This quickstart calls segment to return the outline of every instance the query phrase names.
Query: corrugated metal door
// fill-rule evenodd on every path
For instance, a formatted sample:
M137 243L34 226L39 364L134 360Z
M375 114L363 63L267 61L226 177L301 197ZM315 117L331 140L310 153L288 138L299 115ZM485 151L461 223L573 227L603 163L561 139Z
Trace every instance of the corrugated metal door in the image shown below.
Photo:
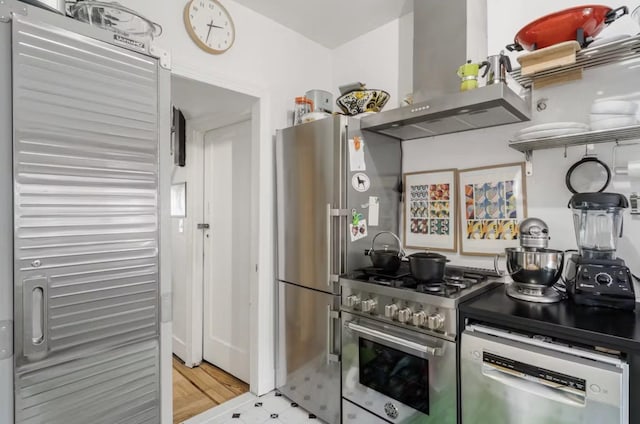
M156 60L52 26L17 18L13 21L14 171L14 207L16 350L16 423L76 424L159 423L158 208L158 65Z

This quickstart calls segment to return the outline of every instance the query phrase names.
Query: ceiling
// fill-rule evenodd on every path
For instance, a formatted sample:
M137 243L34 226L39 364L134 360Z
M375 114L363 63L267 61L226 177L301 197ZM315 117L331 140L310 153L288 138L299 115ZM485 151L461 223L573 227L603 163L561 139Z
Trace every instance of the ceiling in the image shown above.
M239 3L311 39L328 48L335 48L401 16L411 11L413 7L413 0L322 0L318 1L300 0L235 0Z
M175 76L172 76L171 80L172 96L172 103L184 113L186 119L196 119L205 117L209 117L221 114L242 116L250 113L252 106L256 100L255 98L250 96L204 83Z

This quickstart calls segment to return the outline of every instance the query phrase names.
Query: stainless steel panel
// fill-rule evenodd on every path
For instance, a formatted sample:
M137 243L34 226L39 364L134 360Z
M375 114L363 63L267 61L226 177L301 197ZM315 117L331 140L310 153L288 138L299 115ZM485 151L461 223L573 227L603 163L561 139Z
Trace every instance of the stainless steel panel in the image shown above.
M420 138L494 126L527 121L531 119L530 99L521 97L504 83L499 83L464 92L456 92L432 98L422 102L362 118L361 129L387 135L404 140Z
M23 290L25 281L44 281L44 341L30 344L22 321L15 321L16 360L16 422L62 422L63 418L47 418L66 408L58 401L68 395L66 422L157 422L158 390L157 354L134 357L128 377L114 372L104 381L87 365L74 358L111 356L104 351L158 337L158 65L156 60L47 24L16 17L13 22L13 64L14 138L13 147L15 248L14 253L15 314L22 318L28 311L28 290ZM95 388L69 384L62 374L57 378L56 369L82 374L83 383ZM30 392L30 387L46 387L47 395L36 396L40 391ZM144 370L144 375L133 372L133 368ZM68 415L74 408L78 411L76 415Z
M281 331L278 338L285 351L279 353L281 370L277 370L279 377L276 383L278 388L283 394L302 407L330 424L340 423L340 364L331 356L339 354L340 344L339 331L340 323L331 312L339 310L339 297L287 283L279 282L280 304L285 306L278 311Z
M342 424L365 424L387 424L389 421L384 420L369 412L348 401L343 399L342 404Z
M16 422L27 424L99 424L140 424L144 423L155 424L160 422L158 404L159 382L159 351L157 339L125 347L104 350L100 353L86 356L80 355L56 362L50 361L45 368L32 365L22 367L16 376Z
M350 211L354 209L362 214L369 224L369 207L362 207L369 204L369 197L373 196L379 198L379 225L374 227L368 224L368 236L355 242L350 242L349 227L345 227L342 234L347 247L346 267L345 272L372 265L370 258L364 255L365 250L371 248L372 239L378 232L385 231L399 232L399 218L400 194L399 189L402 178L402 157L401 144L398 140L383 135L367 132L363 134L359 129L359 120L349 120L348 139L357 136L363 136L366 168L365 174L369 177L371 184L370 188L365 192L360 192L354 189L351 181L356 172L348 172L348 178L346 183L347 197L347 210ZM380 236L376 242L381 244L394 242L393 240Z
M11 81L11 23L0 23L0 93L4 93L0 97L0 346L0 423L14 423L13 412L14 408L13 393L14 389L13 378L13 329L14 325L13 306L13 218L12 214L13 202L12 195L13 183L12 160L12 116Z
M419 422L426 424L453 424L457 422L456 405L456 348L455 343L397 327L343 312L342 321L342 385L344 398L359 405L364 405L377 415L386 417L385 406L390 402L398 409L398 416L392 422L405 423ZM406 353L427 359L429 363L429 415L424 414L398 401L361 384L359 380L359 341L361 337ZM378 337L366 335L350 328L349 323L372 329L376 332L388 335ZM394 343L393 338L400 338L404 343ZM416 350L417 345L425 348Z
M340 220L345 218L331 216L329 209L340 209L344 204L345 153L344 118L338 117L332 117L293 127L278 131L276 143L278 230L278 279L327 292L337 292L337 285L331 279L331 274L338 274L340 270L340 242L333 235Z
M490 422L497 424L508 424L516 422L523 424L545 423L552 424L575 424L628 423L628 402L628 377L624 369L610 364L580 357L580 352L567 346L562 347L567 353L555 351L486 334L473 333L467 330L461 336L461 361L462 423ZM525 364L530 367L537 367L566 376L586 380L585 390L563 390L562 384L552 388L531 377L521 376L514 372L503 371L498 367L483 363L483 356L486 352Z

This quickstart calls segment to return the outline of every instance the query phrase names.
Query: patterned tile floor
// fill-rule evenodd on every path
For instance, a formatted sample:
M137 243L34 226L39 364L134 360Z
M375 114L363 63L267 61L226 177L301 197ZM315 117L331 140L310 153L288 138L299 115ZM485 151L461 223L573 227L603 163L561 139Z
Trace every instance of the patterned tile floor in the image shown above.
M243 396L235 402L231 401L230 405L224 404L212 409L201 416L188 420L183 424L260 424L264 423L273 424L302 424L306 423L323 424L325 423L277 392L272 392L266 395L259 397L249 394Z

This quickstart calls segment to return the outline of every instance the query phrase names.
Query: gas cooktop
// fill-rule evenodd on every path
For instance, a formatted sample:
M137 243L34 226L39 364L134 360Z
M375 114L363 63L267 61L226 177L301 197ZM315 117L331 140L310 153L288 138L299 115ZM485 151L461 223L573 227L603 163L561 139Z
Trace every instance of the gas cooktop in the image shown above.
M359 269L346 278L352 280L365 282L398 289L410 290L416 292L453 299L461 297L467 293L474 291L473 288L477 286L484 286L483 282L487 280L487 276L480 273L467 271L460 268L445 268L445 274L443 280L433 281L424 281L418 280L411 276L408 264L403 262L399 270L394 273L387 273L378 268L371 267Z
M454 267L445 269L445 275L442 281L418 281L410 275L408 265L403 263L397 273L389 275L376 268L366 268L357 270L340 278L342 293L342 310L430 334L453 341L456 339L457 307L460 302L476 296L494 287L500 280L466 268Z

